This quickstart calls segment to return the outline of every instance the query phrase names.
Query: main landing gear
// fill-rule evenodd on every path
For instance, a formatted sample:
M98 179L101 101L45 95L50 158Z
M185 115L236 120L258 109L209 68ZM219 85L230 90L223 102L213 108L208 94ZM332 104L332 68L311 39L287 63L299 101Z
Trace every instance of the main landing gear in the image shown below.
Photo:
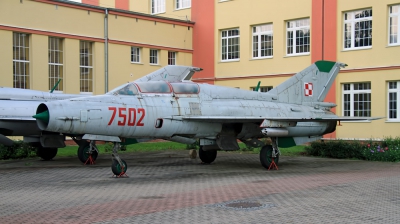
M114 142L114 144L112 156L112 166L111 166L113 174L117 177L120 177L124 175L126 176L126 172L128 167L126 162L122 159L120 158L118 154L118 150L120 149L120 143L118 142Z
M217 150L206 150L208 151L203 150L203 146L200 146L199 151L199 157L203 163L208 164L212 163L216 158L217 156Z
M40 145L40 142L39 145L35 146L37 147L36 152L37 156L42 158L42 159L47 161L52 159L57 155L58 149L59 148L45 148Z
M98 156L98 150L95 144L95 141L92 141L88 142L83 140L78 142L79 147L77 153L79 159L82 163L87 164L94 164L94 163Z
M266 145L262 147L259 156L260 154L260 161L262 166L267 169L275 168L278 169L277 165L279 161L279 158L280 152L277 145L277 138L275 137L271 137L272 145Z

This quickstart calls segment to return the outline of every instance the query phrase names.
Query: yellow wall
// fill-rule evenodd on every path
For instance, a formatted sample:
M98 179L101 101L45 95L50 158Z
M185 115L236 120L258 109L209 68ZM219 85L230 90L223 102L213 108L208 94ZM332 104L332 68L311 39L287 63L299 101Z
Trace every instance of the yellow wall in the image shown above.
M113 40L125 41L144 44L150 44L160 46L170 47L184 49L192 50L192 29L188 30L187 26L181 26L170 24L139 19L137 21L136 19L122 16L117 16L111 15L109 18L109 38Z
M242 1L217 2L215 3L216 15L215 22L216 26L215 41L216 75L219 77L242 76L247 75L260 75L290 73L296 73L309 65L311 60L309 55L303 56L286 56L286 21L301 18L310 18L311 14L311 0L293 1L289 4L277 4L272 0L262 0ZM274 35L274 49L273 58L269 59L252 59L252 33L251 26L272 22ZM240 28L240 62L221 62L221 30L231 28ZM267 7L259 7L261 6L269 6Z
M0 86L9 87L13 87L13 51L12 47L13 41L13 36L12 32L3 30L0 30L0 82Z
M371 116L380 117L386 117L380 120L369 122L345 122L340 126L337 127L337 138L382 138L390 136L394 137L399 135L400 122L387 121L388 111L388 90L387 81L400 81L400 69L396 69L384 70L379 68L400 65L400 46L388 46L388 6L392 4L399 4L399 1L391 0L373 1L375 0L356 0L352 1L338 0L337 21L337 56L337 60L348 64L347 70L356 69L361 69L361 72L352 72L340 73L336 79L336 83L337 89L336 93L337 105L337 115L343 115L342 85L345 83L371 82ZM368 49L344 50L343 44L344 40L344 36L343 32L344 28L344 12L358 10L367 8L372 8L373 17L372 20L372 47ZM375 70L369 71L371 67Z
M49 91L49 80L48 76L49 72L48 60L48 36L32 34L29 36L30 40L30 65L31 89L46 91ZM12 73L9 75L12 76Z
M338 100L337 113L338 115L342 115L343 106L342 105L342 83L371 82L371 116L376 117L385 117L382 119L370 122L343 122L342 125L337 127L337 138L381 138L390 136L394 137L399 135L399 122L387 122L388 104L387 81L400 80L400 70L385 70L381 71L372 71L348 73L342 73L335 81L340 84L336 96Z
M182 20L187 20L185 19L191 20L191 8L185 9L176 10L176 0L165 0L165 10L167 10L163 13L155 14L156 16L160 16L170 18ZM129 3L130 11L140 12L142 13L151 14L151 5L150 0L129 0Z
M93 85L93 94L101 94L105 93L104 88L105 90L105 80L104 76L105 72L105 61L104 52L105 46L104 48L104 43L96 42L94 42L92 46L93 46L93 53L94 57L93 60L93 72L94 76Z
M52 4L42 3L28 0L24 0L22 4L18 1L10 0L0 0L0 24L9 24L13 26L40 30L45 31L60 32L58 33L81 35L102 38L104 35L104 26L102 22L104 17L102 13L90 12L89 15L87 10L79 10L62 6L56 6Z
M276 1L270 0L254 0L250 1L237 0L233 1L221 2L216 1L215 6L216 23L215 44L215 56L216 60L215 71L216 77L220 78L224 77L257 75L266 75L296 73L309 65L311 60L310 55L296 56L286 56L286 21L303 18L310 18L311 14L311 0L295 1L296 0L289 1L284 4L276 4ZM271 23L273 24L273 58L265 59L252 59L252 25ZM240 28L240 61L234 62L221 62L221 29ZM217 81L215 84L239 87L242 89L247 89L257 84L258 80L262 81L261 86L275 86L281 82L282 78L265 78L261 79L234 81Z
M115 8L115 1L117 0L99 0L99 6L107 8Z
M12 54L13 32L23 32L29 34L30 68L30 89L49 91L48 66L48 36L56 36L63 39L63 92L78 94L80 90L80 73L79 65L80 61L79 48L80 40L92 41L93 57L93 94L103 94L105 90L105 73L104 16L104 12L93 12L88 8L79 9L70 7L38 2L31 0L25 0L21 3L13 0L2 0L0 4L0 26L6 26L8 30L0 29L0 73L0 86L13 86ZM110 12L108 26L109 40L115 43L109 43L109 81L108 90L120 85L125 82L132 81L168 64L168 50L177 51L177 65L192 65L192 29L188 30L188 26L174 25L170 23L149 21L152 17L137 20L129 16L114 15ZM142 64L132 64L130 60L131 47L136 45L142 46ZM149 65L149 47L160 50L159 65ZM102 0L99 4L108 7L115 0Z
M373 67L393 65L400 65L400 57L396 57L392 55L400 55L400 46L388 46L388 6L395 3L400 4L399 0L355 0L351 1L343 0L338 0L337 20L337 38L338 42L337 47L338 52L337 57L339 61L347 63L349 68L358 68ZM367 9L368 8L372 8L373 17L372 20L372 48L359 50L344 50L343 44L344 42L344 18L343 13L345 12L363 9Z

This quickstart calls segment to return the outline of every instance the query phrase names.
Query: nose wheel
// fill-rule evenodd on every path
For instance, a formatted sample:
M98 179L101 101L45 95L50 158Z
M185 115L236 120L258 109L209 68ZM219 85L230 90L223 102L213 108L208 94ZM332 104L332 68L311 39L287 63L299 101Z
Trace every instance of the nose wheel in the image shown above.
M114 144L112 156L112 163L111 168L113 173L116 177L120 177L124 176L128 177L126 174L127 168L128 168L127 164L124 160L120 158L118 154L118 150L120 149L120 143L118 142L114 142Z

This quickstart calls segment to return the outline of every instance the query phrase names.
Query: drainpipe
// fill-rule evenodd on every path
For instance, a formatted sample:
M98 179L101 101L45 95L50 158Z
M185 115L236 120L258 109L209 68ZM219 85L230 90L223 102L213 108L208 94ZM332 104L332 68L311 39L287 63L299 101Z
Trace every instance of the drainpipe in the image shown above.
M105 54L104 52L105 68L105 93L109 92L108 91L108 9L105 9L104 26L104 37L105 43L104 41L104 46Z

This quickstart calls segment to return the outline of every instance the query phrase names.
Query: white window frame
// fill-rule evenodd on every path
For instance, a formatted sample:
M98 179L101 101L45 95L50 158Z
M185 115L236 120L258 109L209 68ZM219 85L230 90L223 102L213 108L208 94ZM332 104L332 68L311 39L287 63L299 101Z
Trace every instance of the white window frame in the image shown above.
M165 0L151 0L151 14L156 14L165 13L166 9L165 11Z
M225 30L221 30L221 61L239 61L240 59L240 32L239 28L235 28L233 29ZM237 51L235 51L236 49L237 47Z
M168 52L168 65L176 65L176 58L177 52L169 51Z
M92 94L93 92L93 43L88 41L80 41L80 93L83 94ZM87 89L87 91L84 90Z
M140 47L136 47L132 46L131 49L131 63L141 63L141 49Z
M155 49L150 49L150 56L149 61L151 65L157 65L159 64L159 60L158 56L159 54L159 50Z
M30 71L29 50L30 52L29 43L29 35L24 33L13 33L13 87L15 88L30 89Z
M344 20L343 27L343 49L345 50L364 49L368 49L372 48L372 23L373 19L372 14L372 7L367 9L360 10L345 12L343 15ZM364 27L368 25L367 32L369 29L368 37L363 38L367 41L367 45L359 40L363 39L362 38L358 38L356 34L357 30L356 31L356 26L360 26L360 24L364 24ZM369 16L365 16L361 13L368 11ZM356 46L358 42L364 46ZM370 45L368 45L368 39L370 39ZM363 18L356 18L361 16L362 14Z
M175 7L176 5L176 10L191 8L191 0L175 0L176 2Z
M311 45L310 40L310 20L309 18L305 18L303 19L294 20L290 21L287 21L286 36L286 53L288 56L305 55L309 55L310 53L310 49ZM303 36L299 35L300 32L302 32ZM300 43L300 40L303 40L303 44ZM301 47L304 50L300 50Z
M270 24L266 24L254 26L252 28L252 58L255 59L268 58L272 58L273 56L273 25L271 22ZM266 48L268 44L269 42L270 44L270 48ZM266 55L262 56L262 54L264 51ZM268 37L270 37L270 41L267 41ZM271 54L268 54L268 53L270 49ZM255 39L257 39L257 42L255 42ZM263 37L265 39L262 41ZM254 55L257 54L256 56Z
M387 85L388 89L387 106L387 120L392 121L400 121L400 81L389 81ZM393 94L395 97L396 98L392 104L391 103L391 99L390 95ZM392 115L391 110L393 110L396 117L391 117ZM395 107L395 109L391 109L391 106ZM395 86L394 88L390 88L394 86L392 85L395 84Z
M61 80L57 86L55 87L54 92L61 93L63 92L63 66L64 68L63 59L64 58L63 51L63 40L62 38L54 37L49 37L49 41L48 52L49 58L48 62L49 66L49 90L51 90L59 80ZM53 75L52 71L56 71Z
M399 5L395 5L389 6L389 20L388 24L389 26L388 30L389 34L388 36L389 38L388 42L389 46L393 46L400 45L400 3Z
M358 117L371 116L372 105L371 96L371 83L369 82L361 82L357 83L348 83L342 84L342 112L343 116L350 117ZM368 100L361 101L364 102L369 103L369 107L368 109L368 105L365 110L357 110L354 108L356 103L362 102L359 100L357 101L356 102L355 97L356 94L369 94L369 101L366 101ZM360 84L369 84L369 89L359 89L355 88L355 85L359 85ZM363 114L361 115L357 114L356 116L356 111L367 111L367 114ZM346 107L345 106L346 102L348 102L349 106L348 110L345 111ZM349 95L349 99L348 101L344 98L347 93ZM348 85L348 89L345 88L346 85ZM358 104L360 106L364 107L364 105ZM348 111L348 114L345 113Z

